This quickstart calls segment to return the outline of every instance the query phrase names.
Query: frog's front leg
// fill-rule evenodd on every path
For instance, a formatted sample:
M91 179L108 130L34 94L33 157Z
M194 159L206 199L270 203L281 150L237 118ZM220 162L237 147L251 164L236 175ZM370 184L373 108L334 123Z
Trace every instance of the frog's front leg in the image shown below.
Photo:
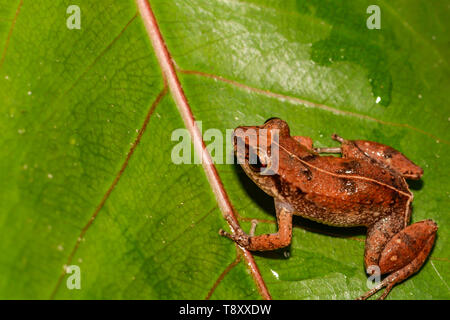
M233 240L242 247L251 251L264 251L273 250L288 246L290 244L292 235L292 222L293 210L290 205L284 203L277 200L275 200L275 207L277 216L278 232L270 234L256 235L258 236L252 235L253 232L249 235L242 230L233 220L229 219L229 222L234 231L233 234L228 233L221 229L218 233ZM254 232L254 227L252 227L252 228Z
M388 240L389 235L393 233L398 226L394 218L388 218L380 221L369 228L366 241L365 258L365 263L367 270L376 270L372 266L378 267L380 274L388 274L387 277L372 289L358 299L366 299L383 288L387 287L379 299L384 299L390 291L394 285L408 278L419 270L426 260L433 246L437 230L437 226L435 222L431 220L426 220L415 223L397 232Z

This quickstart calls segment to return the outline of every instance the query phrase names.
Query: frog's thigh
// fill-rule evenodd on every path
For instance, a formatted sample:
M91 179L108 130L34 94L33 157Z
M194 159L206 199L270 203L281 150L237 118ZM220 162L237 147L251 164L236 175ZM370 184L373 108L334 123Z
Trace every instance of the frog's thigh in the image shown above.
M313 148L313 142L311 138L310 137L302 136L292 136L293 140L294 139L302 145L306 147L308 150L312 150Z
M275 206L277 215L278 231L277 233L259 235L257 236L250 236L248 239L248 245L245 247L249 250L254 251L262 251L273 250L288 246L290 244L292 236L292 221L293 211L290 206L279 201L275 199Z
M404 219L399 216L391 216L383 219L377 222L372 226L368 228L365 246L364 260L366 269L372 266L378 266L381 254L384 248L390 239L403 228L404 223Z
M379 265L382 273L390 273L396 271L409 264L418 257L421 256L427 257L434 243L435 235L436 237L437 226L435 222L431 220L424 220L410 225L395 235L386 245L380 257ZM422 259L420 262L425 262Z
M380 274L390 274L374 288L366 293L360 298L365 299L384 287L386 287L385 291L378 299L384 299L395 284L400 282L408 278L420 269L429 255L435 241L437 226L435 222L431 220L424 220L409 226L399 232L390 239L383 249L379 259Z

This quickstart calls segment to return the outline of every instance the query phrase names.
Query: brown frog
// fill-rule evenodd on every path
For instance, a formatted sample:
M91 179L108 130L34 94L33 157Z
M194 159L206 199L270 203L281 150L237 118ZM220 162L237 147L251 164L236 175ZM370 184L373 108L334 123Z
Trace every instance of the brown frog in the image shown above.
M288 124L281 119L271 118L262 126L237 127L234 132L234 141L235 151L244 171L261 189L274 198L277 217L278 232L273 234L253 235L257 224L253 223L250 234L246 234L231 217L226 217L233 230L233 235L220 229L220 234L232 239L239 245L251 251L275 250L289 245L291 241L292 229L292 215L298 215L325 224L342 227L367 226L364 260L367 272L370 274L378 270L385 278L360 298L366 299L381 289L387 287L380 298L384 299L394 285L406 279L419 270L426 260L433 246L438 226L431 220L425 220L409 225L413 195L410 191L405 179L420 179L424 171L398 151L390 147L376 142L357 140L346 140L336 135L331 137L341 143L341 148L318 148L314 149L311 138L291 136ZM343 157L327 156L320 156L320 153L341 153ZM271 174L266 171L270 167L275 168ZM238 145L245 146L239 149Z

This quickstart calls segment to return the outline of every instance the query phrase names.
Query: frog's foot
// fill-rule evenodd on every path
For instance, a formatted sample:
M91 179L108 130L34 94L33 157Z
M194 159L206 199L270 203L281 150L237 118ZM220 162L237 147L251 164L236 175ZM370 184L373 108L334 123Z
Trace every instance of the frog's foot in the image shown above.
M330 153L335 154L342 153L342 148L340 147L326 147L324 148L314 148L314 151L317 153ZM342 144L345 140L336 134L331 135L332 139L341 142Z
M365 300L380 290L385 287L387 287L385 291L378 299L379 300L383 300L387 295L389 293L393 286L393 284L391 284L388 286L385 282L386 278L385 280L381 282L373 288L367 292L363 295L357 298L356 300Z
M249 238L254 236L258 222L259 224L258 220L254 219L251 222L251 228L248 236L235 221L230 217L232 216L227 215L226 218L230 225L234 231L233 235L221 229L219 230L219 234L228 238L234 241L240 245L244 247L248 247L249 243Z
M314 148L314 151L317 153L337 153L342 153L342 149L339 147L328 147L330 148L324 147L326 148Z
M344 143L346 140L338 135L339 134L333 133L331 137L332 139L341 143Z
M219 230L219 234L228 238L234 241L239 245L245 248L249 246L249 235L246 234L239 225L230 215L226 215L225 217L228 222L230 225L233 231L233 233L231 234L227 232L222 229ZM253 226L253 221L252 223L252 228Z
M381 274L386 274L391 273L386 278L358 299L366 299L386 286L385 290L379 299L384 299L390 291L394 285L408 278L419 270L426 260L434 244L436 233L438 228L435 222L431 220L424 220L411 225L407 227L398 233L387 243L382 252L380 257L378 266Z
M239 245L250 251L263 251L274 250L288 246L290 244L292 235L292 217L293 213L292 208L288 205L275 201L275 207L277 212L278 232L269 234L256 235L247 235L235 221L226 217L233 231L233 235L221 229L218 234L229 238L236 242ZM254 229L256 228L256 224L252 222L252 228L251 233L254 233Z
M248 247L250 242L249 239L250 237L241 229L235 231L235 233L231 234L221 229L220 228L219 233L222 236L224 236L234 241L239 245L245 248L247 248Z

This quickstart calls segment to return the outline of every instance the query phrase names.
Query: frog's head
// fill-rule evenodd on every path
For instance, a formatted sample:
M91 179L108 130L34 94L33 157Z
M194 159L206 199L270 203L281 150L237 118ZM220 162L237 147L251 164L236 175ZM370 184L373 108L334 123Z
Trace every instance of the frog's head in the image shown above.
M271 118L262 125L258 126L244 126L238 127L234 130L233 135L234 149L238 162L249 177L262 189L270 195L274 196L275 189L274 177L278 171L278 144L280 137L289 136L289 127L286 122L278 118Z

